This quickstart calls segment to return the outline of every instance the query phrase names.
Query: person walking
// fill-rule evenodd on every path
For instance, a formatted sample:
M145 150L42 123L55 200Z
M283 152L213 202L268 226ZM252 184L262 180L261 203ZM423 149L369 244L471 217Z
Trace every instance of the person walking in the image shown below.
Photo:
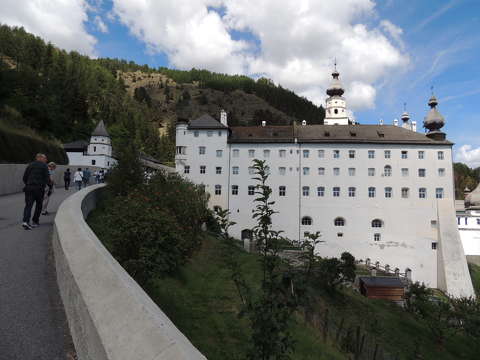
M81 168L78 168L76 172L74 174L74 182L76 186L77 190L81 190L82 186L83 178L83 174Z
M29 164L25 170L23 177L25 197L25 205L23 213L23 219L22 226L25 230L29 230L39 225L39 219L42 209L42 204L45 188L49 180L49 172L47 164L47 158L45 154L38 153L35 158L35 161ZM35 202L35 209L32 221L32 225L30 225L32 207Z
M69 190L69 188L71 181L71 173L69 168L68 167L64 173L63 179L64 177L65 190Z
M56 166L57 165L53 162L48 163L49 175L49 180L47 184L47 191L44 195L43 205L42 208L43 210L42 215L48 215L48 206L50 198L52 195L54 191L54 187L55 183L54 177Z
M83 179L84 187L87 187L89 185L91 173L89 169L88 168L84 168L86 169L83 172Z

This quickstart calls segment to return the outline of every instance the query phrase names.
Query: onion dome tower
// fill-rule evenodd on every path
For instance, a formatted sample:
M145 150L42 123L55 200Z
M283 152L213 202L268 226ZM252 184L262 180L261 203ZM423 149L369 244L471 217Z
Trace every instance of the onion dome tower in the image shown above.
M429 100L428 104L431 108L424 120L424 126L428 131L426 135L427 136L435 140L445 140L446 134L440 130L445 124L445 120L443 116L439 112L436 107L439 104L436 98L433 94Z
M351 123L347 115L346 102L342 95L344 94L344 90L339 77L339 73L336 68L336 61L335 63L335 67L332 73L332 80L330 86L326 91L327 95L329 96L326 100L325 116L324 123L326 125L347 125Z

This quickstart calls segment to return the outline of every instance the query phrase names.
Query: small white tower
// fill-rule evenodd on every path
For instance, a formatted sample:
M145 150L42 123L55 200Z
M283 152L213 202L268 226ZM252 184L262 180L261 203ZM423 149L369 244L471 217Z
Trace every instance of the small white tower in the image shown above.
M345 99L341 96L345 93L341 83L339 79L339 73L336 68L336 61L335 66L332 76L333 77L332 82L330 86L326 92L329 96L326 100L325 116L324 123L326 125L347 125L351 122L347 114L346 103Z
M411 130L411 126L409 122L410 118L410 117L407 111L406 110L406 103L404 103L404 111L402 115L401 116L402 124L402 128L404 128L410 130Z
M105 155L111 157L112 155L112 148L110 136L106 128L104 123L102 119L97 125L96 129L92 133L90 140L90 144L88 145L87 154L90 155Z
M220 114L220 123L225 126L228 126L227 119L227 114L225 110L223 109L221 109Z

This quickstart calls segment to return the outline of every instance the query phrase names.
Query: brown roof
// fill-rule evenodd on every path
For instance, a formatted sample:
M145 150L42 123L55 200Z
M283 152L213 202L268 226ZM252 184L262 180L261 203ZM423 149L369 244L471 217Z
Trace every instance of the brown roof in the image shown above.
M377 143L396 144L453 145L450 141L444 140L435 140L428 137L424 134L405 129L399 126L387 125L317 125L295 126L268 126L230 127L231 133L229 140L232 143L343 143Z
M359 281L363 282L366 286L370 287L405 287L404 283L397 277L380 277L367 276L363 277L359 277Z
M190 121L188 125L189 130L190 129L226 129L226 127L218 121L211 116L207 114L204 114L198 118Z

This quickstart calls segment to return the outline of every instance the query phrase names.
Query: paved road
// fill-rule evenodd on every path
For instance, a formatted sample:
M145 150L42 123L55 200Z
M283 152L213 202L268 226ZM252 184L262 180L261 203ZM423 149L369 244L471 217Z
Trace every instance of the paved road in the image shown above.
M56 189L51 199L49 207L51 215L40 217L41 226L30 231L23 230L20 225L24 197L23 193L6 196L0 196L0 360L56 360L75 359L74 352L62 303L59 294L57 285L50 237L52 230L54 217L59 204L70 194L76 190Z

